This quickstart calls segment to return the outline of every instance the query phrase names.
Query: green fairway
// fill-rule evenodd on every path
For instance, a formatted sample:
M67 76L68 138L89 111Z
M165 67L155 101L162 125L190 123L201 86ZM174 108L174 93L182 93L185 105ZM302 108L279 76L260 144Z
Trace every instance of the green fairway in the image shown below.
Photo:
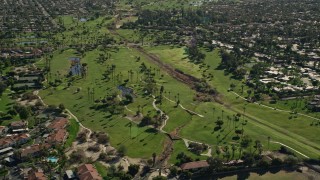
M184 140L174 141L173 152L169 160L169 163L174 164L178 163L178 160L176 158L178 154L182 152L193 159L193 160L197 160L197 159L201 160L205 160L209 157L197 155L189 151L185 145L186 144L182 141Z
M287 113L275 112L271 109L260 109L259 105L247 104L242 100L236 99L234 95L228 92L227 77L222 76L221 72L214 69L216 62L212 66L215 76L214 81L210 82L214 85L220 83L224 85L217 86L220 93L227 100L226 103L232 103L233 109L228 109L216 103L198 103L193 100L194 91L163 72L157 75L157 83L159 88L163 84L165 91L164 95L174 101L175 101L179 95L182 106L203 115L203 118L191 114L179 107L175 107L176 104L166 99L163 99L163 104L158 106L171 117L163 129L170 132L181 126L180 134L189 139L213 145L224 145L230 143L237 143L237 140L232 140L235 136L235 127L227 126L226 119L223 126L224 132L214 132L215 121L212 115L212 108L216 108L216 113L215 118L221 115L221 111L225 110L225 117L232 117L236 112L243 113L243 106L246 104L246 112L248 123L244 126L245 134L261 141L266 148L268 136L274 141L284 142L302 152L311 156L316 156L317 152L314 148L303 145L301 142L306 142L312 146L317 147L316 127L309 127L309 125L295 123L298 121L304 122L309 120L299 117L293 120L288 120L289 114ZM140 74L137 73L140 65L143 61L149 67L156 67L142 56L140 62L134 59L141 54L133 50L125 48L120 48L118 52L111 52L111 59L102 65L96 62L100 51L96 50L88 52L82 59L82 63L87 63L89 68L87 79L76 79L69 88L65 89L68 83L64 80L62 84L56 88L50 88L40 93L46 102L50 104L57 104L64 103L66 107L76 114L84 125L94 130L105 131L110 134L112 145L117 147L122 144L126 144L130 156L135 157L149 157L156 148L160 154L159 142L163 142L164 138L163 134L150 132L145 128L132 128L131 135L134 139L130 139L130 130L128 126L128 120L120 117L114 116L104 112L97 112L89 108L95 104L89 101L87 95L87 87L94 88L96 93L97 98L105 97L109 93L117 91L116 86L113 82L104 82L102 75L107 65L115 64L116 72L123 74L123 79L130 79L127 71L131 71L135 72L130 82L130 86L135 90L136 97L133 102L127 106L133 112L137 111L139 105L143 108L143 114L157 114L151 105L153 100L150 96L143 96L142 85L139 81ZM55 55L52 61L52 72L60 71L56 75L52 75L52 78L61 78L67 74L69 65L68 57L73 55L74 51L71 49ZM307 130L298 127L304 126L310 130L304 134L296 134ZM275 149L280 146L270 143L270 149ZM144 146L144 149L138 152L132 149ZM289 122L295 125L292 127L285 127ZM284 119L281 121L275 121L279 116ZM124 114L135 114L129 111L125 111ZM270 118L270 121L265 121L266 116ZM80 92L76 93L77 88L81 88ZM242 127L238 122L238 128Z
M126 46L120 46L116 48L110 47L104 49L100 47L85 51L81 56L81 63L87 64L88 69L87 76L83 78L78 77L66 78L70 67L69 57L80 57L79 53L73 48L55 51L50 62L49 82L61 80L61 84L56 87L49 87L39 93L46 103L58 105L62 103L75 114L85 126L95 131L105 131L111 136L111 145L117 147L124 144L128 150L128 156L135 157L149 158L153 152L161 154L165 135L147 127L138 127L134 122L130 129L130 121L124 116L134 117L139 109L143 115L152 117L158 115L152 104L154 98L145 95L143 79L144 75L139 71L142 63L153 73L156 85L159 90L162 85L164 89L162 103L155 105L170 117L163 130L170 133L175 131L184 138L215 146L228 146L232 144L239 144L241 136L235 134L235 131L243 128L245 134L254 140L260 140L264 147L272 150L279 148L278 144L268 143L268 136L273 141L281 142L311 157L316 157L320 151L319 138L317 134L319 128L315 126L310 126L310 118L299 116L293 118L288 112L281 112L252 103L248 103L233 93L228 91L231 83L236 85L235 92L241 94L241 81L235 80L218 68L221 60L218 48L212 52L205 52L206 56L203 65L190 62L183 47L166 46L144 47L148 52L156 55L165 63L170 65L179 70L198 78L205 78L212 74L213 78L208 79L208 83L218 91L222 104L211 102L206 103L195 101L196 92L166 73L137 51ZM108 112L94 109L94 101L105 98L115 93L120 94L117 85L124 84L135 92L133 102L127 105L126 109L118 115L112 115ZM103 17L90 21L79 23L71 17L62 17L67 30L60 38L64 38L65 43L71 42L72 36L83 28L90 30L100 29L99 34L108 33L105 27L113 20ZM138 41L139 37L134 30L120 30L117 32L130 41ZM112 65L114 69L114 74L117 78L108 79L104 75ZM97 37L88 36L76 41L86 43ZM175 104L178 99L183 107L198 114L192 114ZM223 120L223 125L218 130L215 121L219 118ZM231 120L237 113L241 116L239 121L235 122ZM101 62L99 56L110 54L108 59ZM90 90L95 92L94 98L90 99L88 94ZM45 63L43 59L36 64L43 67ZM177 143L176 149L182 149L181 143ZM135 123L139 123L142 118L135 118ZM246 96L246 86L242 96ZM246 117L243 119L244 107ZM122 39L113 35L116 40ZM158 90L154 95L160 95ZM175 162L171 158L170 162Z
M220 62L220 58L218 54L218 50L216 50L212 53L205 53L207 54L205 62L210 68L206 71L214 74L214 79L208 82L216 88L224 102L225 106L218 107L231 114L236 112L242 114L244 106L246 109L246 115L250 119L247 126L245 129L246 133L251 136L261 140L265 145L267 136L273 137L277 141L284 142L300 151L316 157L316 155L319 151L320 147L319 144L320 140L317 135L318 127L310 126L312 119L300 116L290 120L291 113L277 111L254 104L248 103L235 95L228 91L230 84L233 83L240 87L241 83L240 81L234 80L224 74L223 70L218 70L217 67ZM149 48L149 52L158 54L161 59L176 68L184 69L188 66L187 72L195 76L199 73L197 68L192 68L191 63L183 59L183 51L179 48L173 48L160 46L160 47ZM203 120L196 120L202 118L193 117L193 121L181 130L182 135L187 137L192 132L198 132L192 134L191 138L194 140L200 140L204 142L211 143L215 141L210 133L202 128L207 125ZM198 106L197 112L200 112L206 109L209 113L211 108L206 108L202 106ZM172 55L172 54L180 52L180 55ZM199 122L204 125L199 126ZM230 107L229 110L224 107ZM304 146L305 142L308 146ZM175 62L180 60L180 62Z

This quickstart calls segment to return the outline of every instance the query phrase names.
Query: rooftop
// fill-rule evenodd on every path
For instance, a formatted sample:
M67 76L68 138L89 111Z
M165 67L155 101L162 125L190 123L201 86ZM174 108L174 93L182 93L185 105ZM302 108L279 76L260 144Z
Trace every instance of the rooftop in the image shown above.
M195 162L191 162L182 164L180 167L182 170L196 169L200 168L209 167L209 163L208 165L207 161L197 161Z

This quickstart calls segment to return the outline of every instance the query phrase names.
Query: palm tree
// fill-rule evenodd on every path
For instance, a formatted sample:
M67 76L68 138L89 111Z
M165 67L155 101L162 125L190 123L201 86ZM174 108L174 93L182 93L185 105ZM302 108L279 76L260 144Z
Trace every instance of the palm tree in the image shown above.
M258 149L259 150L259 154L261 154L262 146L261 141L260 140L256 140L255 143L255 147L254 145L255 151L254 151L255 153Z
M222 110L222 122L223 120L224 110Z
M213 112L213 119L215 119L215 108L214 107L212 108Z
M233 145L232 143L232 149L231 147L232 151L232 160L234 158L234 154L237 148L234 143Z

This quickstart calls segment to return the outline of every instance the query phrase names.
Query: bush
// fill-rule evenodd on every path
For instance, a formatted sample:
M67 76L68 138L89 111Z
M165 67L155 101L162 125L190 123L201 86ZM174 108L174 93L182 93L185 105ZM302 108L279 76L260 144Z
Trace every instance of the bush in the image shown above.
M198 155L199 155L206 150L207 150L208 147L204 144L194 143L190 143L188 148L189 148L190 151Z
M130 166L128 168L128 174L129 174L134 177L139 171L140 167L139 165L135 164L130 164Z
M275 166L280 165L284 162L279 158L276 158L272 160L271 164Z
M89 148L86 150L94 152L99 152L100 151L100 147L99 144L95 144L94 146L87 147Z
M79 150L72 152L70 156L69 161L71 163L82 163L85 158L86 158L85 154L83 150Z
M100 144L107 144L109 141L109 136L107 134L103 133L99 133L97 137L97 142Z
M87 141L86 136L88 135L84 132L80 132L77 137L77 140L81 143L83 143Z
M127 152L127 148L123 145L120 145L118 151L119 156L123 157L123 155L124 157Z
M294 155L294 153L286 147L285 146L281 146L279 152L285 154L290 155Z
M269 165L269 162L263 159L262 159L258 161L257 165L258 167L262 167L266 168L269 167L270 163Z
M294 156L290 155L284 160L284 163L290 165L290 166L295 165L299 162L298 158Z

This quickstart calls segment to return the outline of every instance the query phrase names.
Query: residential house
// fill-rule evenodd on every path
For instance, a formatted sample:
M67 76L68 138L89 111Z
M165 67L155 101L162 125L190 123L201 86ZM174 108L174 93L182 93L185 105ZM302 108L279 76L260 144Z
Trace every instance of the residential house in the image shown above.
M75 174L72 170L66 170L65 174L63 178L63 179L68 180L73 180L77 179L76 175Z
M92 164L84 164L82 165L77 168L77 172L79 180L102 180L102 177L101 176L96 169Z
M15 134L13 135L7 136L3 138L0 139L0 149L8 147L10 147L26 143L30 138L30 135L28 134Z
M65 118L59 117L61 118L56 118L48 127L49 129L56 130L63 129L67 126L69 121L67 120L69 119Z
M27 157L28 156L33 156L31 157L38 156L41 152L43 150L48 149L52 146L48 144L34 144L25 148L21 149L20 157L23 158Z
M62 144L66 139L68 135L67 131L64 129L59 129L48 136L46 141L49 143L54 144Z
M29 171L28 174L28 180L47 180L47 178L41 169L33 170L33 169Z
M22 121L24 120L20 121L12 122L10 125L10 127L12 130L25 129L28 127L28 122L26 121Z

